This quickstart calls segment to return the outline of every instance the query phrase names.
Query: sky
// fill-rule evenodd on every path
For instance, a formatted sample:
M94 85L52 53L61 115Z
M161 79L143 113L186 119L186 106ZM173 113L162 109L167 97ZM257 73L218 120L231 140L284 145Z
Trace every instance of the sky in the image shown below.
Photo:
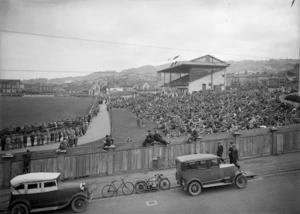
M188 60L209 54L226 61L233 60L264 60L282 58L299 59L299 54L300 0L296 0L292 8L292 0L143 0L16 0L0 0L0 79L16 79L51 78L86 75L92 72L112 70L118 71L145 65L159 65L167 63L169 58L180 55L179 60Z

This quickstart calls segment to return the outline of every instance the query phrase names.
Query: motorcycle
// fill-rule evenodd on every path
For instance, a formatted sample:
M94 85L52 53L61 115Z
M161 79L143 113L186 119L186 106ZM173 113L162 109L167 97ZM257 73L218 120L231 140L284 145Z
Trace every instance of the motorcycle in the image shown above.
M161 189L162 190L166 190L170 189L170 182L168 178L167 177L163 177L163 174L156 174L155 176L149 179L141 180L137 181L135 185L136 193L143 193L146 191L153 191Z

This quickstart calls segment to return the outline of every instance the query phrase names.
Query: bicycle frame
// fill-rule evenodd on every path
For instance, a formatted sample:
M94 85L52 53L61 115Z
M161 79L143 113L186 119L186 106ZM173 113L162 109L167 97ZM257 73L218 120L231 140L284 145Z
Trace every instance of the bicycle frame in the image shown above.
M112 181L111 183L111 187L115 188L114 189L113 192L114 190L114 195L115 197L118 193L120 188L124 186L125 184L124 179L122 179L122 181L118 188L117 188L115 184L116 180Z

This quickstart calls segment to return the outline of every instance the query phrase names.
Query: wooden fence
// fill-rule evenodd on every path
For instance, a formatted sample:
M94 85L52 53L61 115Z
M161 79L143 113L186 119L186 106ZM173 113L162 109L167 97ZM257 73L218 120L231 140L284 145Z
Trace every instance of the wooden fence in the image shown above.
M159 156L168 160L174 164L175 157L183 155L198 153L216 153L218 141L221 141L224 147L223 157L228 159L228 150L231 140L236 144L239 151L239 156L241 159L255 157L300 151L300 125L279 127L278 130L260 129L247 131L243 131L239 134L234 135L230 133L223 133L204 136L196 142L189 144L172 144L168 147L163 146L156 144L152 147L127 149L103 152L99 145L91 147L87 146L68 149L66 153L58 153L54 150L46 151L32 152L32 158L30 168L30 172L61 172L62 179L71 179L96 175L109 175L134 172L152 169L153 159ZM8 188L10 179L17 175L22 173L23 165L23 154L18 153L11 157L2 156L0 159L0 188Z

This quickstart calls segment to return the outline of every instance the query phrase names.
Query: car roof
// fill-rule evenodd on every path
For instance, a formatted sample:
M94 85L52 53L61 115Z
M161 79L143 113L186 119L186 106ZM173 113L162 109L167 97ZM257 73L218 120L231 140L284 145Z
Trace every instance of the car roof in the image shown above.
M22 183L38 182L43 181L47 181L56 179L59 177L60 173L54 172L38 172L34 173L29 173L21 175L19 175L13 178L10 182L12 186L17 186Z
M176 157L176 160L180 161L179 162L196 161L203 160L207 160L219 158L219 157L213 154L190 154L192 155L187 155Z

